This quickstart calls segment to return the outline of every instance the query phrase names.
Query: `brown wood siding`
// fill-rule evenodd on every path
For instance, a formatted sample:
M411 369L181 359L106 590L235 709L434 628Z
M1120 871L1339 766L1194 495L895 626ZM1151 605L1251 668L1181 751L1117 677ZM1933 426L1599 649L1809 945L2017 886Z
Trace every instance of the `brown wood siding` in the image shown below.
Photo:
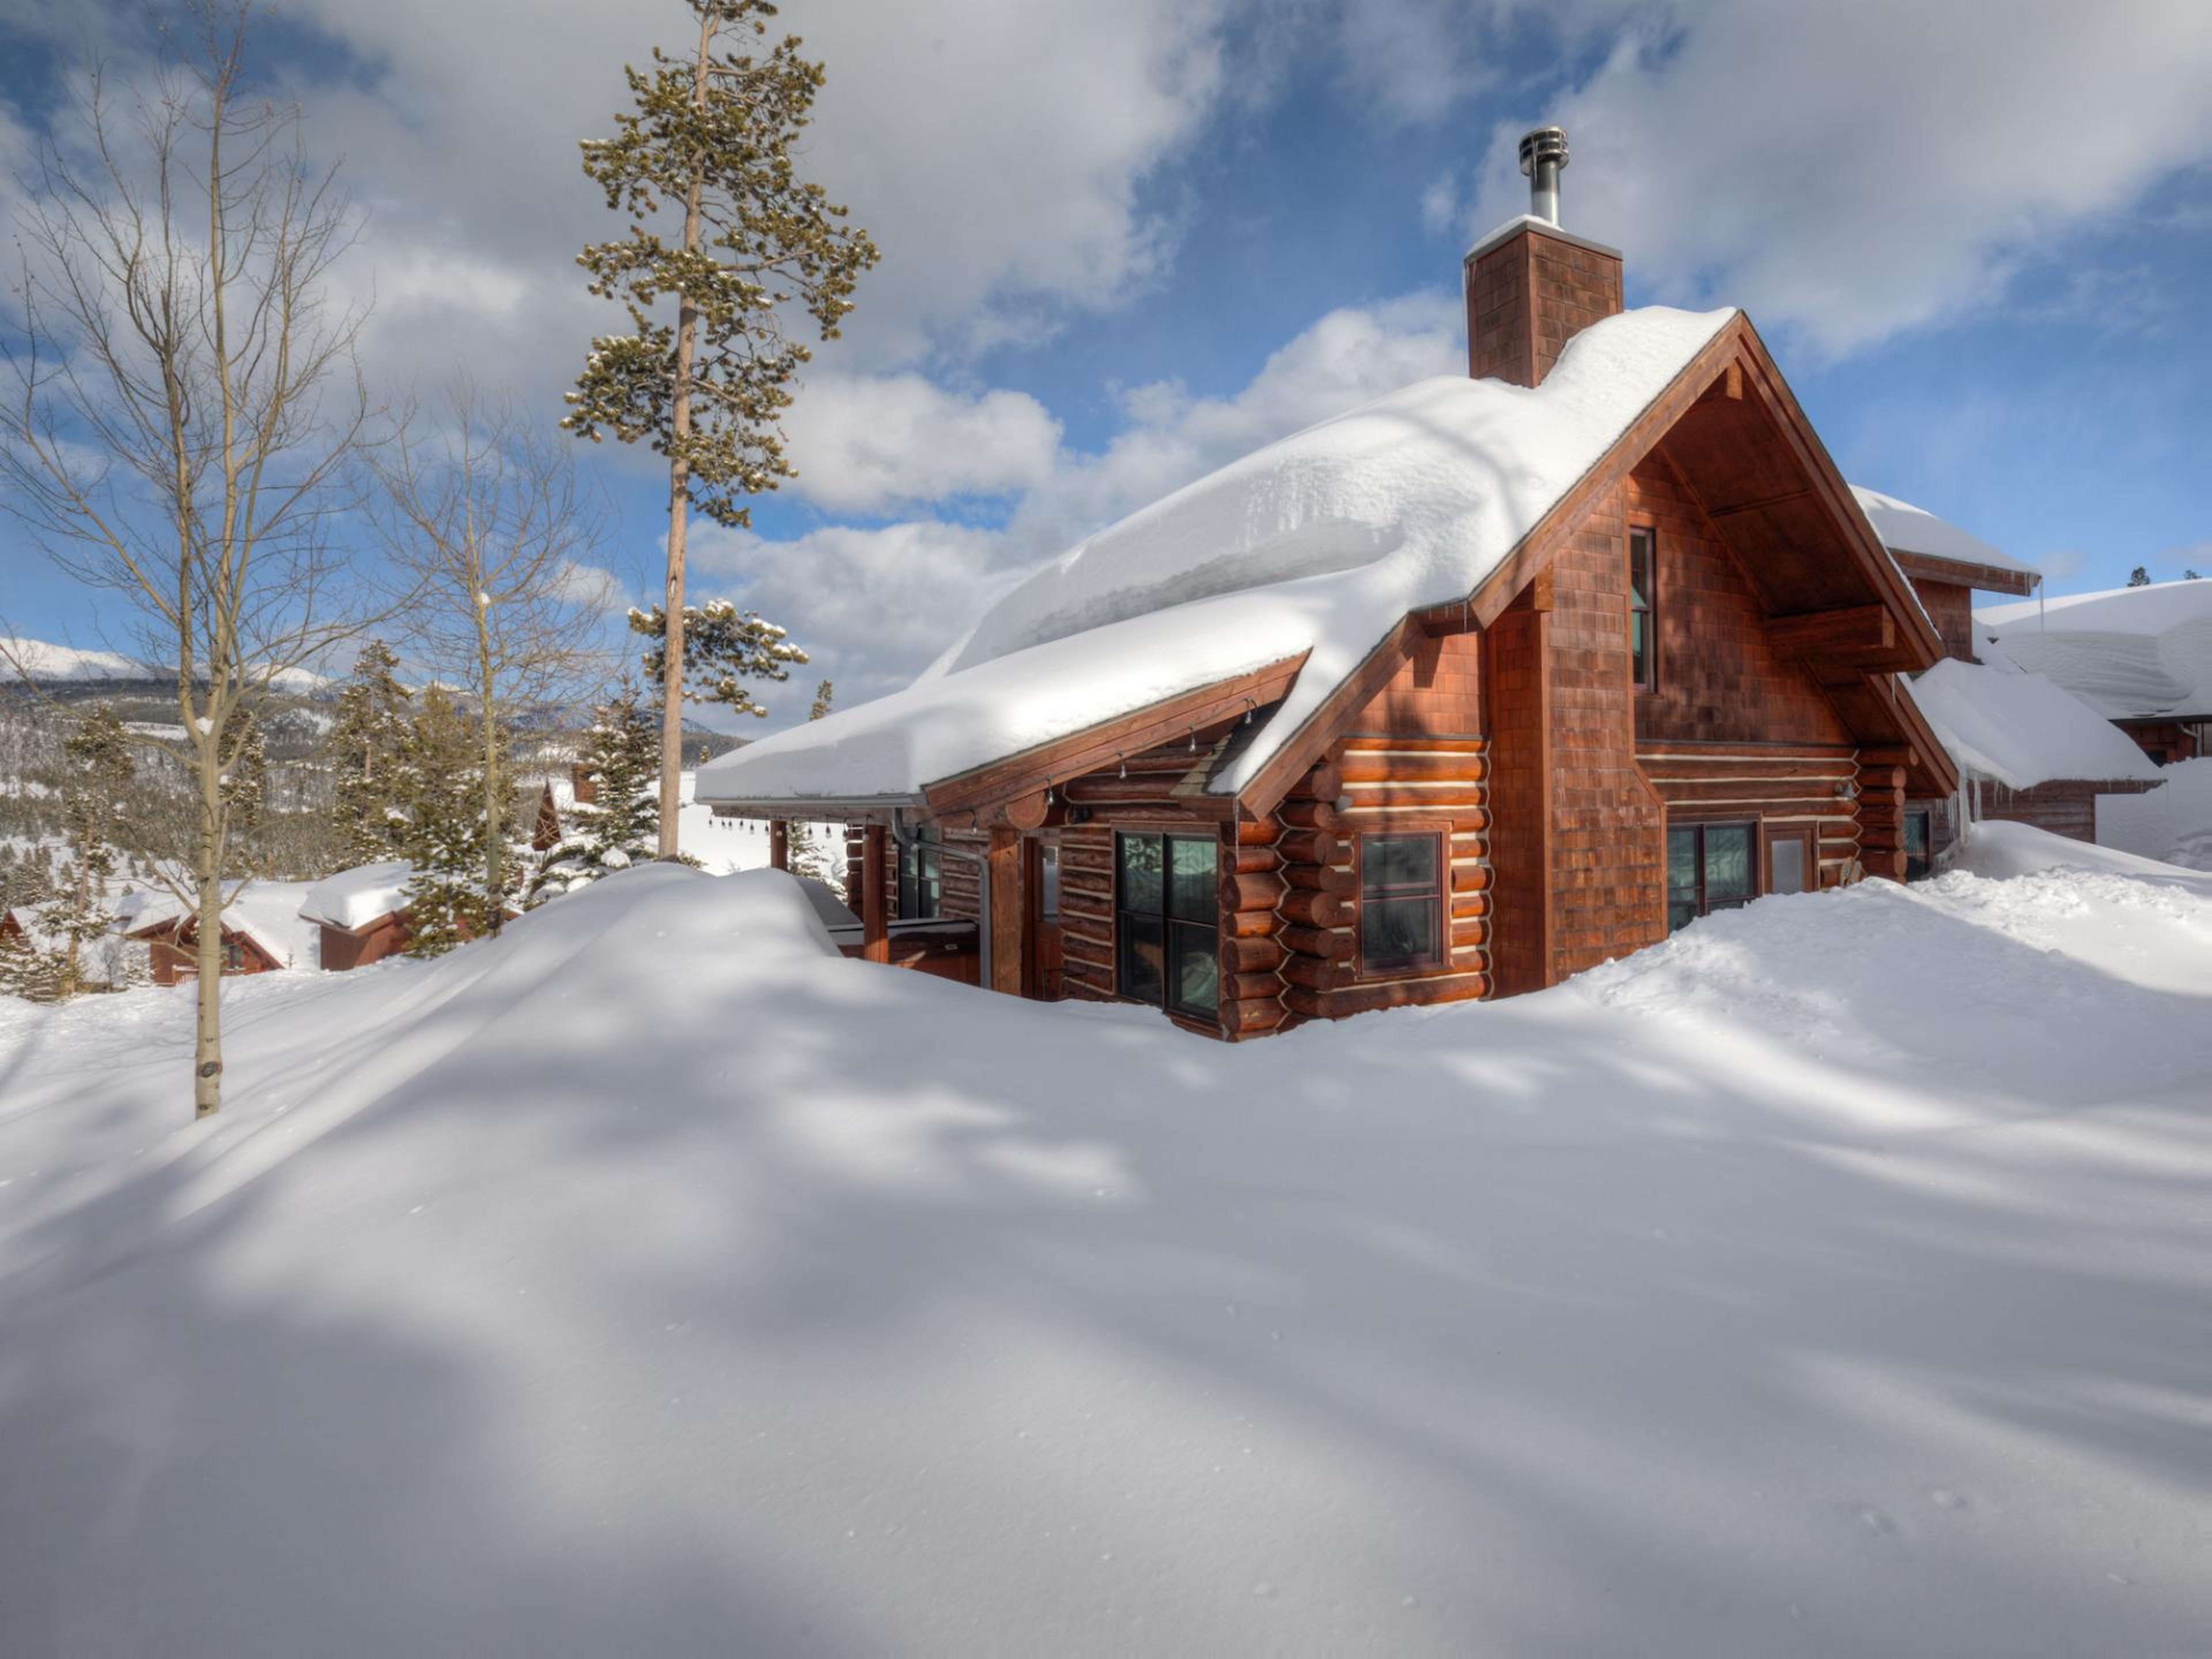
M1504 612L1484 637L1486 706L1489 714L1491 822L1489 851L1492 871L1491 960L1494 991L1502 996L1542 988L1547 959L1545 847L1551 770L1546 703L1547 678L1542 670L1548 613L1525 607Z
M1801 665L1781 658L1767 638L1764 611L1750 581L1696 499L1662 456L1646 457L1630 476L1627 505L1630 523L1653 525L1656 532L1656 592L1657 690L1635 697L1636 732L1640 747L1662 739L1850 744L1852 738L1821 688Z
M1547 983L1664 938L1664 841L1662 803L1636 764L1637 736L1627 647L1626 524L1624 494L1617 492L1595 502L1553 557L1546 665L1553 775L1549 842L1550 952Z
M1660 744L1640 750L1639 763L1675 823L1754 818L1764 826L1811 828L1815 833L1819 887L1837 886L1856 878L1859 849L1857 819L1852 799L1842 791L1856 787L1858 768L1856 751L1841 746L1672 744Z
M1968 789L1978 792L1978 815L1982 819L2024 823L2065 837L2093 844L2096 839L2096 801L2101 795L2140 793L2160 786L2148 781L2115 781L2058 780L2017 791L1986 779Z
M1103 1001L1114 1000L1113 831L1109 825L1069 825L1059 832L1062 963L1066 996Z
M1963 585L1917 577L1912 583L1950 658L1965 661L1976 661L1972 614L1972 590Z

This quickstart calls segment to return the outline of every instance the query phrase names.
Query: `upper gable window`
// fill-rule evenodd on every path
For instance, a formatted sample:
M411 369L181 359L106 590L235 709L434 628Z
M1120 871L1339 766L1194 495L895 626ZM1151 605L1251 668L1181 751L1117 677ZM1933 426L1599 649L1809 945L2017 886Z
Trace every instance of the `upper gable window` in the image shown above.
M1635 526L1629 532L1629 605L1627 622L1631 684L1640 691L1656 690L1656 530L1648 526Z

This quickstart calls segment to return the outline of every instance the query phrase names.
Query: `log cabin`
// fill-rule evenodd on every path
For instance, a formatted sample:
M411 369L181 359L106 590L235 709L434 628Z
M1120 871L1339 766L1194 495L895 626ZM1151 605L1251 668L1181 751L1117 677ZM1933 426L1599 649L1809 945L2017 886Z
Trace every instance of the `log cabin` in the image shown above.
M2072 839L2095 842L2098 802L2110 795L2143 793L2161 782L2159 767L2073 691L2003 657L1986 662L1972 605L1977 592L2024 598L2041 585L2039 572L1909 501L1855 485L1853 494L1942 639L1946 659L1912 680L1912 696L1961 773L1962 788L1950 799L1910 796L1905 804L1907 879L1925 876L1955 843L1968 822L1989 819L2024 823Z
M1976 622L1985 651L2063 684L2114 724L2155 762L2167 764L2212 755L2212 580L2197 578L1999 605L1978 612Z
M911 688L757 742L701 769L698 797L726 814L844 820L867 957L888 960L894 919L948 916L974 928L980 982L1006 994L1149 1004L1190 1030L1237 1041L1313 1019L1533 991L1753 898L1906 874L1906 800L1951 798L1960 775L1904 685L1946 655L1947 643L1875 531L1747 315L1623 307L1622 255L1556 222L1565 134L1546 128L1522 141L1535 210L1486 236L1464 258L1468 375L1423 381L1257 452L1091 538L1007 595Z
M307 890L299 913L301 919L319 931L318 962L325 971L343 971L369 964L404 952L413 935L404 893L416 875L412 866L402 860L361 866L336 874L313 884Z
M224 977L251 975L298 965L312 965L313 944L303 938L297 915L301 890L296 884L256 883L234 892L226 907L221 934L222 973ZM125 896L118 925L125 939L148 945L149 973L155 986L170 987L197 980L198 917L173 897L142 890Z

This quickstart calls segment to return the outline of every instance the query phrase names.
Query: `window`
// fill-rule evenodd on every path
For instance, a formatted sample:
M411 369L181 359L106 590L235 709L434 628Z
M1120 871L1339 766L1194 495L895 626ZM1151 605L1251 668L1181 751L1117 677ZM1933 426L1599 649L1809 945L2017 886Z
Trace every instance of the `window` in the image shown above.
M1656 690L1656 530L1638 526L1629 532L1629 583L1628 644L1632 685L1640 691Z
M1712 911L1741 907L1756 895L1753 826L1749 823L1671 825L1668 830L1668 929L1670 933Z
M1905 880L1911 882L1925 879L1930 870L1930 814L1926 809L1907 811L1903 817L1903 844L1906 857Z
M932 920L941 915L941 830L933 825L920 830L912 844L902 844L898 848L897 868L896 914L899 920Z
M1217 1016L1218 995L1217 848L1212 837L1121 832L1116 836L1116 947L1119 990L1123 996L1208 1019Z
M1437 832L1367 834L1358 837L1359 899L1358 935L1362 972L1369 974L1406 972L1439 965L1444 960L1442 837Z

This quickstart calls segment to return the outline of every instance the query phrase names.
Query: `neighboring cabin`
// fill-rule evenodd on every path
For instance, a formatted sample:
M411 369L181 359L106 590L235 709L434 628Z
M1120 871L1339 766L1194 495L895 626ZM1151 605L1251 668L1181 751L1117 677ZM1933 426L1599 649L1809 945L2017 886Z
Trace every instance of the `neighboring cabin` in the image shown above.
M2159 787L2160 769L2094 708L2052 680L2025 672L2008 659L1984 664L1972 605L1976 592L2026 596L2040 583L2040 574L1958 527L1897 498L1854 485L1854 495L1943 640L1947 659L1912 680L1912 696L1962 772L1966 789L1948 799L1914 796L1906 802L1905 834L1909 877L1917 876L1954 842L1966 817L2022 822L2086 842L2095 841L2100 800Z
M2114 723L2154 759L2166 764L2212 755L2212 580L2196 579L1997 605L1976 613L1985 655L1999 657L2060 684Z
M315 930L301 918L300 910L307 889L305 884L256 880L239 887L223 911L221 937L223 975L248 975L283 969L316 966ZM118 929L126 939L148 945L153 982L165 987L197 979L198 917L171 895L140 890L126 894L118 907Z
M1898 678L1931 667L1948 651L1742 313L1623 312L1620 254L1531 216L1488 236L1466 258L1470 378L1425 381L1258 452L1094 537L1015 590L909 690L772 737L702 769L699 797L731 813L850 821L867 955L890 956L892 918L947 915L973 925L981 981L1005 992L1152 1004L1193 1029L1241 1038L1311 1018L1534 990L1753 897L1906 873L1906 799L1949 799L1960 774ZM1523 146L1555 182L1556 134Z
M301 919L319 930L318 962L325 970L342 971L369 964L404 951L412 936L406 904L406 889L416 875L412 866L403 860L362 866L331 876L308 887L299 912Z

